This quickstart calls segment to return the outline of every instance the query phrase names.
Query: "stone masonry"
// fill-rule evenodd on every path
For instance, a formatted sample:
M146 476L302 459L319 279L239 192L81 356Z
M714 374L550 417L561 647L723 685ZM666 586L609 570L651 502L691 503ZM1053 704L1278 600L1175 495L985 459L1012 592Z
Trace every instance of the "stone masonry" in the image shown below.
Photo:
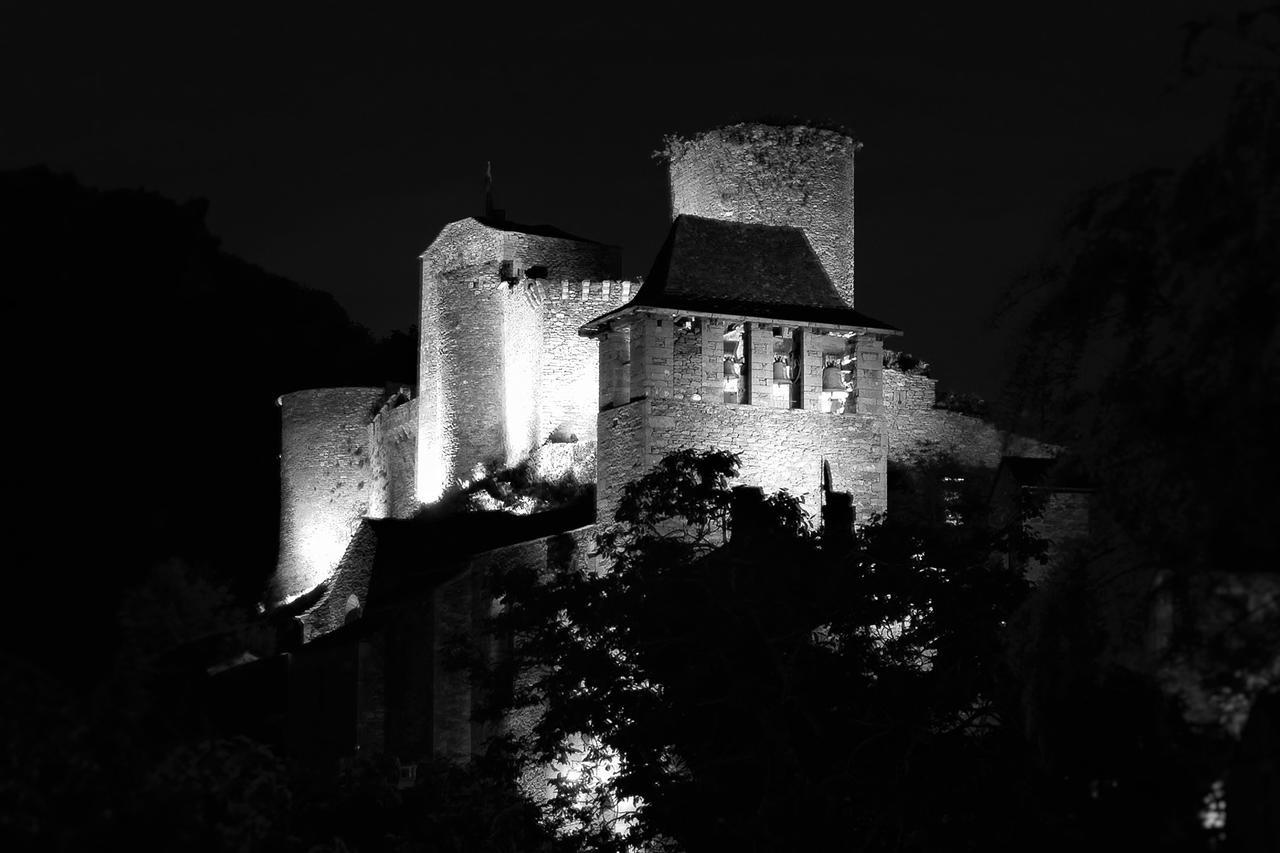
M471 218L447 225L422 257L421 339L419 373L418 499L431 502L455 481L468 477L477 465L512 464L547 440L593 439L597 349L577 337L576 329L588 317L622 303L631 292L632 283L613 280L618 260L617 248L562 235L526 233L512 223Z
M835 287L850 307L854 307L854 157L861 145L844 132L797 125L783 127L753 123L718 128L687 139L668 138L665 153L668 162L672 218L684 214L749 223L798 226L805 232Z
M654 314L633 315L624 331L619 321L602 337L601 410L598 431L598 520L611 521L625 484L644 474L666 454L686 448L733 450L741 455L741 482L771 491L786 489L801 499L811 516L818 517L825 487L851 494L858 520L885 510L885 478L889 441L882 414L879 341L869 334L835 338L815 330L798 329L806 367L800 379L800 407L794 407L788 390L785 409L774 407L773 327L746 323L751 355L747 376L751 390L747 403L725 403L723 393L725 320ZM853 399L865 400L875 395L875 403L840 414L821 410L823 346L874 354L873 370L850 371ZM618 364L626 357L621 343L630 340L626 394L620 386Z
M368 424L384 395L383 389L357 388L336 388L299 391L284 395L279 399L282 421L280 553L272 591L275 600L286 600L309 590L327 578L338 563L350 539L369 509L373 489Z

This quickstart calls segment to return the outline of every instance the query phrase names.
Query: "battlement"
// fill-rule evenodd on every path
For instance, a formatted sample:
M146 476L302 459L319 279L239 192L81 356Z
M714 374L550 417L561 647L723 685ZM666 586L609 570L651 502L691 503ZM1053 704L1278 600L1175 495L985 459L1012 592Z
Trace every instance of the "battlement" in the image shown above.
M637 291L643 282L638 277L635 281L627 280L590 280L576 281L562 280L558 282L530 279L525 279L521 282L546 302L589 302L603 304L629 299L631 295Z

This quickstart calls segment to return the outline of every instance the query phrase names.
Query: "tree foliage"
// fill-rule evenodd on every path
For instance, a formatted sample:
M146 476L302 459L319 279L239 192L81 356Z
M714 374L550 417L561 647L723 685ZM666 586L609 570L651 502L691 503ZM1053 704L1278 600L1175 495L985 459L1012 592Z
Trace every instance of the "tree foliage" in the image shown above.
M993 786L1009 794L1001 774L1003 626L1026 592L1022 579L990 559L1002 535L975 525L896 525L878 519L841 547L823 543L794 497L773 494L748 515L729 486L738 464L732 453L686 451L669 457L626 491L614 523L598 536L602 572L540 578L525 574L509 576L498 630L514 632L521 678L515 703L541 707L543 714L524 746L528 759L558 768L551 808L567 840L593 850L669 842L686 849L781 850L836 843L843 849L923 849L944 839L992 837L983 800Z
M1055 248L1009 294L1010 313L1024 318L1005 404L1015 431L1038 434L1070 446L1074 463L1097 488L1091 500L1092 542L1057 594L1093 603L1108 624L1099 635L1077 630L1072 636L1095 646L1075 677L1107 691L1122 683L1152 689L1133 670L1157 671L1164 690L1179 697L1183 719L1199 729L1201 738L1184 744L1203 768L1216 767L1220 786L1238 734L1256 697L1279 689L1280 651L1274 620L1280 548L1271 527L1280 505L1273 472L1280 468L1276 399L1280 399L1280 35L1280 5L1268 3L1237 14L1222 14L1187 25L1183 60L1187 81L1206 74L1229 78L1233 90L1223 126L1214 141L1191 161L1175 169L1149 170L1091 191L1069 212ZM1038 686L1066 698L1077 691L1051 687L1052 661L1035 676ZM1274 834L1232 841L1271 850L1280 840ZM1078 720L1073 710L1056 727L1058 743ZM1040 616L1056 621L1073 608L1045 607ZM1274 791L1256 789L1247 796L1266 796L1277 809ZM1058 713L1044 699L1046 726ZM1164 766L1148 750L1146 769ZM1163 624L1155 639L1148 629L1153 621ZM1155 729L1172 742L1176 740L1162 724Z
M1069 444L1098 490L1099 515L1114 519L1152 566L1188 573L1220 569L1225 554L1236 567L1260 569L1280 565L1268 522L1280 509L1270 473L1280 467L1275 436L1280 427L1274 402L1280 395L1280 130L1280 7L1270 5L1232 20L1200 22L1188 28L1187 65L1193 71L1244 67L1234 60L1248 59L1219 138L1192 162L1177 170L1150 170L1089 192L1067 217L1057 246L1009 294L1010 314L1024 317L1006 402L1013 428ZM1235 45L1230 58L1223 44Z

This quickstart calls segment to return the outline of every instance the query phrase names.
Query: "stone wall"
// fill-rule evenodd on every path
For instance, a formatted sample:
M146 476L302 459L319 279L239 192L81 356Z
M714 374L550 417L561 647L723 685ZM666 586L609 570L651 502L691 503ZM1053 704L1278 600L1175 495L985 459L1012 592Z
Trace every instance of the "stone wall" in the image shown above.
M885 410L891 414L898 411L915 412L932 409L936 401L936 381L929 377L906 373L895 369L884 368L882 378Z
M673 335L671 359L672 363L672 396L677 399L701 400L708 380L703 371L703 356L704 344L701 324L697 325L678 325L673 330ZM715 340L707 342L714 348Z
M597 351L599 376L599 393L598 400L600 410L628 404L631 400L630 387L630 330L623 326L600 333L598 343L588 340L589 344Z
M329 576L370 505L374 490L368 424L385 391L377 388L337 388L297 391L280 397L282 424L280 550L270 603L285 601L315 587Z
M421 336L419 366L418 498L425 503L436 499L453 481L469 476L477 464L514 463L553 434L593 438L596 401L596 348L577 337L577 328L587 320L620 304L630 293L633 285L614 281L619 255L617 248L593 242L508 231L470 219L448 224L422 257ZM540 268L538 280L521 277Z
M856 414L837 415L808 410L790 410L698 400L645 399L601 412L599 433L597 519L602 523L611 521L626 483L639 479L667 454L687 448L728 450L740 454L742 465L739 484L758 486L769 492L785 489L800 498L815 522L820 512L824 463L830 470L833 489L851 493L858 521L885 510L887 445L884 431L876 417Z
M812 330L783 329L783 337L802 353L804 368L796 385L775 409L773 370L775 338L769 325L746 324L749 404L723 403L724 322L708 318L673 318L668 315L638 314L630 318L630 387L634 402L600 411L597 500L597 518L603 522L611 519L626 483L641 477L666 454L687 448L728 450L740 454L742 482L771 492L786 489L801 498L814 520L820 515L824 470L830 470L832 489L851 493L859 520L885 509L888 442L883 416L879 342L859 335L851 341L817 334ZM841 354L846 347L874 352L874 370L852 371L854 389L867 397L874 390L874 404L841 414L820 410L823 356L829 349Z
M540 278L558 282L564 280L574 281L616 279L620 272L620 248L587 240L579 240L525 233L520 231L500 231L501 259L512 264L512 277L525 278L532 267L541 267Z
M419 420L417 490L420 501L433 502L459 475L467 473L475 463L502 453L503 426L501 373L493 367L501 357L501 326L503 314L497 292L502 285L499 266L503 250L501 234L472 219L447 224L422 258L422 286L420 304L419 391Z
M505 354L503 332L508 287L487 267L452 271L440 276L441 308L438 375L423 384L436 384L439 389L437 401L441 487L449 487L455 480L469 476L476 465L503 461L506 457L505 381L502 367ZM420 431L419 452L421 460L423 436Z
M504 732L526 734L536 719L536 712L508 716L498 727L485 726L473 720L473 713L483 697L477 694L468 672L447 665L447 646L460 637L467 637L478 659L491 665L501 661L504 639L484 634L481 629L494 604L491 589L492 580L512 568L532 568L542 574L587 568L593 546L594 525L473 555L456 575L436 588L433 594L434 643L433 704L434 753L439 756L464 762L480 751L487 737Z
M526 282L514 282L499 289L502 313L500 359L492 359L487 369L501 371L503 384L502 403L504 422L502 445L502 461L508 466L516 464L542 442L543 433L540 416L540 378L545 357L543 344L542 311L533 289Z
M487 607L482 588L483 574L472 564L464 566L458 574L436 587L431 594L432 637L433 641L431 683L432 751L435 755L461 762L467 762L481 747L477 725L472 719L474 704L473 686L469 672L456 666L457 654L450 654L450 648L461 640L473 646L482 644L485 640L479 630Z
M908 462L922 455L953 455L963 464L995 469L1004 455L1043 457L1052 456L1056 448L1031 439L1004 433L982 418L936 408L936 382L932 378L908 374L892 369L883 369L883 399L889 443L889 458L896 462Z
M599 412L597 438L597 523L612 523L625 484L637 480L647 472L657 460L650 460L646 425L649 415L649 400L644 399Z
M751 123L735 125L705 132L687 140L670 139L667 148L672 217L684 214L748 223L795 226L803 229L836 288L851 307L854 302L854 156L859 144L843 133L804 126L777 126Z
M418 507L415 478L417 455L419 401L415 398L395 404L387 404L369 424L370 434L372 491L367 516L375 518L408 518Z
M576 435L580 441L594 441L598 391L599 346L596 341L579 336L578 328L586 322L623 304L638 288L638 282L604 280L600 281L544 281L536 284L542 307L542 355L538 402L542 441L553 435L560 439Z
M387 735L386 658L387 652L385 635L377 635L357 643L355 747L357 752L368 754L382 754L388 751Z
M358 610L368 604L369 588L379 543L377 531L373 523L363 522L357 528L346 545L338 568L327 579L330 584L318 601L298 617L304 642L309 642L336 630L344 624L351 613L353 603Z
M824 464L829 467L833 490L851 493L858 522L885 510L887 443L880 421L872 416L857 414L839 415L800 409L773 409L765 407L686 400L652 400L644 434L646 471L668 453L687 448L732 450L742 457L740 484L762 487L767 493L784 489L799 497L815 521L820 512Z
M290 656L287 671L287 697L288 720L285 731L287 753L309 771L329 773L338 759L351 755L357 744L358 720L359 646L347 639L335 637L331 640L308 644Z

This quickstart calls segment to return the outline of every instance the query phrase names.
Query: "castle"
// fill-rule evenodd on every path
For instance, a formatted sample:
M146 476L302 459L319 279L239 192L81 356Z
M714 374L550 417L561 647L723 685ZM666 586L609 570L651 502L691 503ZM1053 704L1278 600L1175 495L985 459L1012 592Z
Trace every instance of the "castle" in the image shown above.
M484 736L471 720L472 696L466 678L439 663L445 635L474 629L487 611L483 578L514 561L552 569L587 564L593 527L547 530L536 522L484 530L461 517L447 524L412 526L406 519L482 468L528 462L542 478L572 472L596 483L596 519L610 520L623 488L668 453L683 448L719 448L741 454L743 484L792 491L817 520L824 506L844 507L844 524L887 510L886 465L930 453L949 453L970 464L994 469L1005 456L1047 456L1047 449L1002 433L980 418L936 407L934 380L888 366L884 342L902 331L855 308L854 169L859 143L843 132L810 126L749 123L724 127L666 144L672 220L666 240L642 282L619 279L620 250L546 226L519 225L493 209L446 225L422 255L418 387L299 390L282 396L281 546L270 602L302 627L288 678L289 708L308 708L335 749L368 748L400 754L442 754L465 759Z

